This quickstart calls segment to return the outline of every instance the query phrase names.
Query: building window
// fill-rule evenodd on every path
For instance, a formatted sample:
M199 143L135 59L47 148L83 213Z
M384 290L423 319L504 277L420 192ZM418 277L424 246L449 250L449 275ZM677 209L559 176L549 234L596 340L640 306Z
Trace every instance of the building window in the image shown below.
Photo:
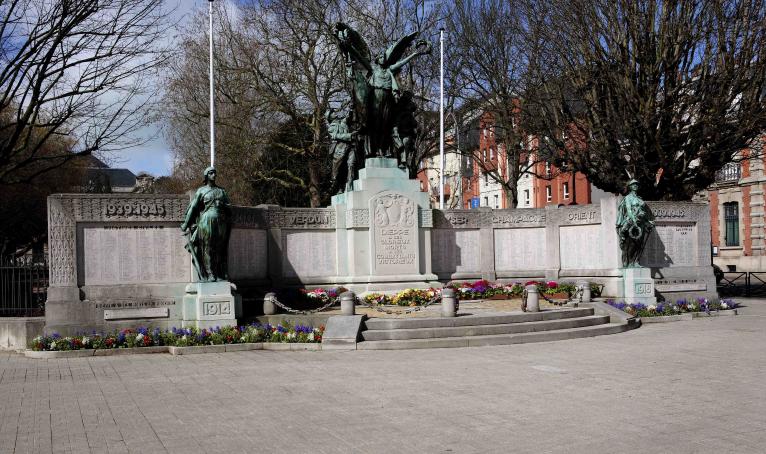
M530 204L530 192L527 188L525 191L524 189L524 204L527 206L531 205Z
M725 233L725 246L739 246L739 220L738 203L736 202L723 203L724 211Z
M490 148L490 159L493 160L494 160L495 156L495 153L494 148Z
M484 184L487 185L488 185L488 173L484 173Z
M552 200L552 190L550 185L547 185L546 188L546 200L547 202L551 202Z
M546 161L545 166L545 173L546 177L550 177L551 175L551 163Z
M570 195L569 191L569 187L568 182L564 182L563 185L563 198L565 199L569 199L569 195Z
M484 199L484 206L487 207L489 206L488 197L485 196Z
M499 208L499 197L498 195L494 195L494 208L497 209Z

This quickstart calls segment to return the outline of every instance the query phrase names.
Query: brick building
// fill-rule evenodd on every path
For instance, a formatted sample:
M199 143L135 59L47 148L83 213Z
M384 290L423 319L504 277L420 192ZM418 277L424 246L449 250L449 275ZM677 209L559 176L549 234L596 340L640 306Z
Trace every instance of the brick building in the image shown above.
M531 135L520 145L525 151L521 158L527 160L530 173L526 173L518 180L518 208L533 208L551 205L589 204L593 201L591 184L583 174L563 171L550 163L537 161L537 140ZM498 144L495 139L494 122L490 113L484 113L478 120L478 150L473 153L473 158L481 162L473 164L469 172L463 172L462 190L463 208L487 207L500 209L509 208L506 196L506 190L489 174L496 171L502 180L508 180L508 164L507 153L502 144Z
M711 213L711 239L715 264L725 271L766 271L766 234L764 212L766 185L764 142L766 134L757 139L754 146L741 152L741 161L728 164L717 173L715 183L701 195L709 201Z

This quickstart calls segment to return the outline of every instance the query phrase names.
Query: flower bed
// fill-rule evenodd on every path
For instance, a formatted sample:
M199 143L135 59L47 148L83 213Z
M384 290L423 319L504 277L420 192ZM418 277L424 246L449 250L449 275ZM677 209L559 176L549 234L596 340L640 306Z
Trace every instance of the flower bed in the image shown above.
M365 304L372 305L386 305L409 306L413 307L426 305L441 294L441 290L433 288L427 289L414 289L410 288L402 291L392 296L378 293L372 293L365 296L362 300Z
M526 286L531 285L537 286L539 293L543 294L549 297L563 298L567 298L574 294L576 290L575 284L562 282L550 281L529 281L523 284L518 282L510 284L493 283L486 280L480 280L475 282L465 283L452 283L447 286L455 289L459 299L463 300L486 299L506 299L521 298Z
M95 349L107 349L170 346L178 347L266 342L277 343L320 343L324 332L324 325L317 328L300 325L292 326L287 324L273 325L262 325L257 323L248 326L218 327L213 329L175 328L171 330L149 329L141 327L136 329L125 329L112 333L92 333L88 335L80 335L63 337L55 333L49 336L37 336L32 343L32 351L65 351Z
M661 302L651 305L645 305L640 303L630 304L613 300L607 300L606 303L629 314L641 317L653 317L679 315L686 313L710 313L711 311L728 310L736 309L739 305L734 300L728 299L724 299L720 301L710 301L704 298L697 298L692 300L680 299L675 302Z

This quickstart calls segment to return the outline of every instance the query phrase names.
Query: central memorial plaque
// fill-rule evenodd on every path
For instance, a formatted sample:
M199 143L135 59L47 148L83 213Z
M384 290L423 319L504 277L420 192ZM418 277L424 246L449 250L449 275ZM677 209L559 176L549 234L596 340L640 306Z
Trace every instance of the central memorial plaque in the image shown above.
M370 219L372 219L371 238L372 261L371 266L374 273L383 275L414 274L419 271L419 255L417 213L417 206L414 201L401 194L393 192L384 192L377 195L370 200Z

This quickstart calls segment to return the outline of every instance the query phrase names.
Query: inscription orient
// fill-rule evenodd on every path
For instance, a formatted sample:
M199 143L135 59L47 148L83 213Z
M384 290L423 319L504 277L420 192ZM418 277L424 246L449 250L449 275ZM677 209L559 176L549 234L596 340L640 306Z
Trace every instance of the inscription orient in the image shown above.
M588 211L584 212L569 213L567 217L569 221L591 221L596 219L598 213L595 211Z

